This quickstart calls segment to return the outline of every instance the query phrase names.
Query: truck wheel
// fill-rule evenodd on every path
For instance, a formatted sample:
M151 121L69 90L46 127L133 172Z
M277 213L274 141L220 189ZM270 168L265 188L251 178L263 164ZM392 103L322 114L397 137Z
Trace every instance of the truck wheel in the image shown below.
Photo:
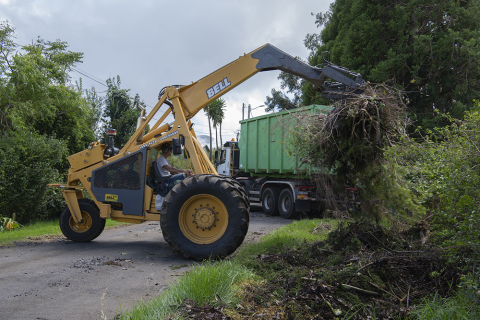
M279 200L279 212L282 218L289 219L294 218L295 216L295 205L293 195L290 189L285 189L280 193Z
M262 205L263 212L268 215L275 216L273 215L278 215L278 202L280 191L276 188L271 187L273 188L268 188L263 192L261 201Z
M88 199L79 199L78 201L83 221L80 223L75 222L67 205L60 215L60 228L65 237L76 242L88 242L98 237L104 229L105 225L105 219L100 218L100 213L97 207L93 201Z
M171 190L165 199L161 212L161 228L165 240L173 249L184 257L199 260L220 258L230 255L241 245L248 231L249 219L249 202L243 189L236 181L230 178L206 174L193 176L182 181Z
M247 195L249 195L250 189L250 183L243 181L239 182L239 183L242 187L246 194Z

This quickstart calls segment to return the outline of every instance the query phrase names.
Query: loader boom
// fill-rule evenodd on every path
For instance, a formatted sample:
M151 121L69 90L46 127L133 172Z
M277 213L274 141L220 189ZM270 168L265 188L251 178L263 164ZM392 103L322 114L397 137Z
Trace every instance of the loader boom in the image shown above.
M159 134L176 132L178 128L185 128L192 118L206 106L260 71L279 70L301 77L313 84L315 90L321 91L325 97L337 99L341 98L343 92L363 90L364 82L361 75L330 63L321 68L311 66L291 56L270 44L267 44L255 50L238 58L238 59L215 71L203 78L191 84L179 88L173 87L168 87L162 92L158 102L150 113L143 125L139 127L135 133L119 154L122 154L136 143L148 123L167 99L172 102L175 116L175 123L172 127L168 124L159 126L170 110L154 125L149 133L144 136L141 142L146 143ZM215 169L210 165L199 166L194 163L200 161L194 161L193 165L195 173L206 172L216 173ZM188 150L194 150L192 143L188 143ZM328 78L338 82L330 83L325 83Z

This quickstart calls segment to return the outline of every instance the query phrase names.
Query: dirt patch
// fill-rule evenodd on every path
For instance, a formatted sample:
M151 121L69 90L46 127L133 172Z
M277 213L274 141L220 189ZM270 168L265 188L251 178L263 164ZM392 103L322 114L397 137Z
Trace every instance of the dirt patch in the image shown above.
M210 320L230 320L231 318L223 313L224 308L223 306L215 307L211 305L207 305L199 306L196 302L192 300L187 298L183 302L178 311L181 317L187 319ZM169 318L169 320L177 319L177 317L173 318Z

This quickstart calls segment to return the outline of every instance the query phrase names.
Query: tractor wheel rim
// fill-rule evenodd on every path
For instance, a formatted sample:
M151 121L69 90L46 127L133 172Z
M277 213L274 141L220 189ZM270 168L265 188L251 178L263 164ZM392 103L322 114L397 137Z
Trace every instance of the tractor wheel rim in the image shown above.
M189 240L198 244L209 244L213 243L222 237L226 230L228 225L228 212L224 204L217 197L206 194L199 194L192 197L186 202L184 204L180 210L178 219L180 228L184 236Z
M69 219L69 225L72 230L77 233L83 233L87 231L91 228L92 224L92 219L89 213L85 212L86 211L81 211L81 213L83 221L80 223L75 222L74 218L71 216Z

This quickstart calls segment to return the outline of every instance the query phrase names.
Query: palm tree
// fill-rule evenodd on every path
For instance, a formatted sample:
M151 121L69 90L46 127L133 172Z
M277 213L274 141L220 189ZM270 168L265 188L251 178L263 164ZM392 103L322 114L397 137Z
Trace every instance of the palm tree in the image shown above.
M207 117L209 126L210 145L210 161L212 161L212 137L211 122L212 116L210 112L211 112L211 110L210 105L208 105L204 107L204 111Z
M215 149L219 150L218 141L218 134L217 127L220 126L220 138L222 141L221 134L221 124L225 116L224 111L225 107L226 107L225 103L225 99L219 98L215 100L208 106L209 114L209 115L213 122L213 126L215 127L216 135L216 142L217 148ZM222 146L222 142L221 140L221 144Z
M220 146L223 146L222 137L221 128L223 120L225 117L225 115L224 110L226 106L224 104L221 109L217 110L219 111L217 115L217 123L219 124L220 140Z

